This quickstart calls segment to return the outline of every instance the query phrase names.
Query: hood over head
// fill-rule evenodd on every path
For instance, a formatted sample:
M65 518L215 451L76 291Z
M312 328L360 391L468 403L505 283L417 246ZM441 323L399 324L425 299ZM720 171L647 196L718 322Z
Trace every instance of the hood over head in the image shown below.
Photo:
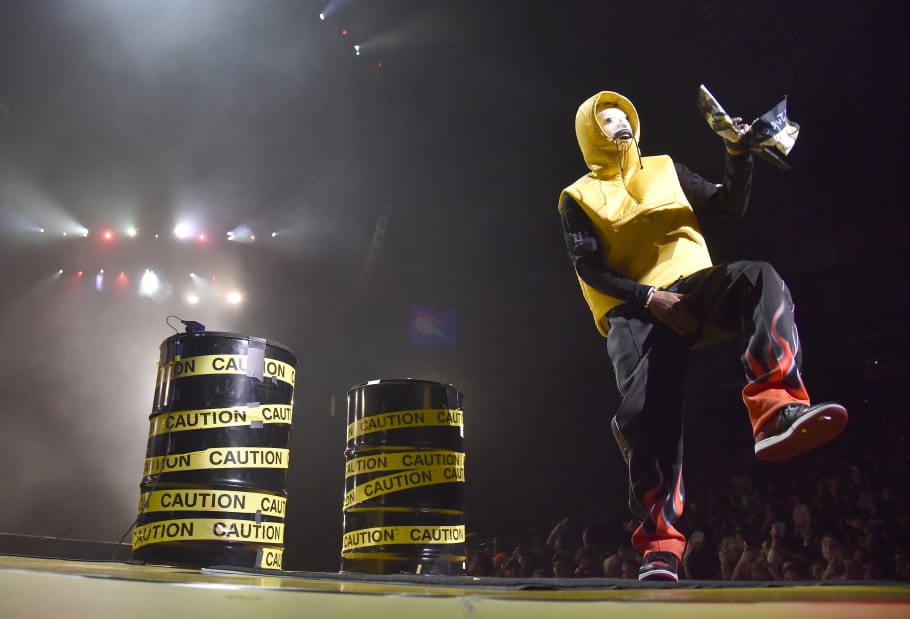
M617 177L622 173L623 178L628 179L641 164L637 146L640 135L639 117L635 108L629 99L618 93L610 91L602 91L588 99L579 107L576 115L575 126L577 139L587 166L596 177L604 180ZM605 107L615 107L621 110L627 115L633 132L635 144L630 140L618 141L608 137L595 117L595 112Z

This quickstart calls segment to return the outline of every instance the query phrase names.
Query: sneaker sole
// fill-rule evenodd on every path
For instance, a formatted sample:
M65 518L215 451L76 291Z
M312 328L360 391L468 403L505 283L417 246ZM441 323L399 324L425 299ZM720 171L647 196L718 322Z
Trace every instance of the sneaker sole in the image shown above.
M672 571L664 569L655 569L639 575L639 581L667 581L678 582L678 575Z
M831 404L799 419L783 433L763 440L755 444L755 453L758 458L767 461L779 461L791 458L827 443L841 434L847 422L847 410L839 405Z

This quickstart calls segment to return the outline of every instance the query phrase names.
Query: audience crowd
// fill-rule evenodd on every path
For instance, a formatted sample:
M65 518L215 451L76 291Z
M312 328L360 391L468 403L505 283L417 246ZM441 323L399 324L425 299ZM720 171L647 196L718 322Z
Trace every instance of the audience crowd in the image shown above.
M739 581L779 581L885 580L910 581L910 501L904 489L907 473L894 467L906 459L875 456L845 460L835 450L827 454L808 456L797 467L767 468L737 475L689 493L680 527L689 539L680 567L680 579ZM641 558L629 543L629 536L639 523L633 519L611 523L600 518L586 522L567 517L539 534L515 535L509 548L500 547L503 537L485 541L469 535L467 572L474 576L555 578L599 577L636 579Z

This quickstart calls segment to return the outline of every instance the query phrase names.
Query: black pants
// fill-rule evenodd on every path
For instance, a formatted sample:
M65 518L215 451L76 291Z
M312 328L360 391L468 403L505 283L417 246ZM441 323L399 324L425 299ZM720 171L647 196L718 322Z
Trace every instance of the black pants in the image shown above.
M629 467L630 508L643 522L633 536L633 543L641 554L658 551L682 555L686 538L673 527L683 510L685 498L682 476L683 456L682 442L684 387L688 353L692 347L740 335L746 342L742 358L747 383L742 394L755 432L784 405L793 402L809 403L799 370L800 349L790 292L773 267L763 262L742 261L715 266L695 273L673 284L667 290L684 294L687 307L700 324L697 334L682 337L640 308L623 305L610 312L607 346L622 400L613 421L613 431Z

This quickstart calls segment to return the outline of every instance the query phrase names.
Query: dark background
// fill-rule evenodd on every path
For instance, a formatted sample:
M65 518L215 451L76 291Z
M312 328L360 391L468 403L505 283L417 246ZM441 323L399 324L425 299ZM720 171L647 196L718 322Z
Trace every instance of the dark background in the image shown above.
M666 153L715 181L722 172L722 146L695 109L697 87L704 82L730 112L754 119L787 94L790 117L803 127L787 174L758 161L750 211L742 222L705 221L714 260L763 259L774 263L793 289L805 356L804 376L814 399L838 398L851 408L851 424L839 447L851 456L890 448L888 415L903 415L908 372L906 158L907 46L895 2L682 1L641 3L419 0L332 1L230 0L3 0L0 4L0 337L3 344L0 532L120 540L135 514L160 342L173 333L164 320L171 313L226 331L279 339L298 355L285 568L335 571L340 549L346 391L367 379L413 377L452 383L465 394L467 526L482 538L542 535L564 515L612 526L625 518L625 470L608 428L616 399L610 367L566 256L555 206L560 190L586 171L574 138L574 110L589 95L606 88L629 96L640 111L644 155ZM760 472L740 395L739 351L732 345L693 354L687 424L688 484L703 486L743 468ZM408 338L410 310L416 305L456 312L456 346L419 346ZM237 308L212 301L188 307L181 296L191 270L239 286L246 298ZM191 214L211 238L205 243L178 241L170 234L178 217ZM145 267L162 274L167 292L154 299L137 297L134 286ZM134 279L96 292L92 281L99 268ZM258 232L256 243L228 243L224 234L240 225ZM134 240L122 236L127 224L140 229ZM801 475L799 461L776 468ZM88 228L88 239L61 231ZM99 237L103 229L117 230L111 242Z

